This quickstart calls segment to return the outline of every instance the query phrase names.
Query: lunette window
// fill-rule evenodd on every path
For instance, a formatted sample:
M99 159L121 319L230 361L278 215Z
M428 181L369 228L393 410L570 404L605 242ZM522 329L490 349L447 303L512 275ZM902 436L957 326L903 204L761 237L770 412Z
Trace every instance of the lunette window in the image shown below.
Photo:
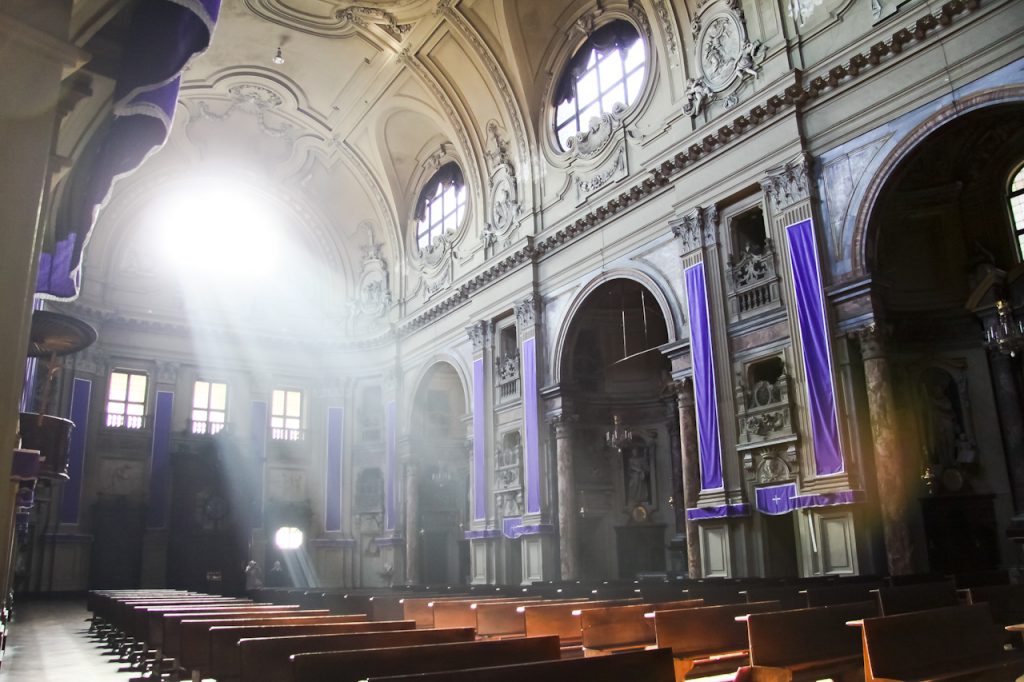
M304 433L302 429L302 392L295 390L277 389L272 392L271 419L271 439L276 440L298 441L304 439Z
M146 401L148 382L148 378L145 373L126 371L113 371L110 376L105 423L108 428L140 429L145 426Z
M416 224L416 241L420 250L426 249L442 234L449 231L455 232L464 219L466 207L466 188L461 170L455 162L449 162L439 168L423 187L417 201L415 214Z
M615 20L595 30L570 60L563 73L555 93L555 132L561 149L566 151L569 138L589 128L591 119L612 111L616 105L628 107L635 102L643 87L646 68L646 48L635 27L627 21Z
M226 424L227 385L222 383L197 380L194 385L193 399L191 417L191 433L198 435L215 435L221 431Z
M1010 185L1008 197L1013 223L1014 234L1018 250L1018 258L1024 261L1024 167L1021 167L1016 173Z

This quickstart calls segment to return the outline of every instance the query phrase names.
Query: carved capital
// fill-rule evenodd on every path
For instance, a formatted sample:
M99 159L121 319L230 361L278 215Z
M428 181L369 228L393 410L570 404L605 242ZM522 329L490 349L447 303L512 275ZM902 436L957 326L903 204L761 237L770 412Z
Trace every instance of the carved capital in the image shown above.
M472 343L473 347L474 353L481 353L492 344L493 332L493 322L486 320L480 320L466 327L465 329Z
M691 410L695 403L692 377L685 377L681 379L669 382L666 386L665 393L673 395L677 401L679 409L689 408Z
M767 172L767 177L761 181L763 191L770 200L776 211L783 211L799 201L808 199L810 195L810 179L811 163L809 155L801 154L779 168L772 169Z
M704 228L704 212L698 207L689 211L679 218L669 222L673 235L679 239L684 253L698 249L702 243Z
M873 322L871 324L856 330L853 333L860 345L863 360L883 359L886 357L887 343L889 331L884 325Z
M554 428L556 439L561 440L570 437L572 430L579 419L578 415L562 412L548 416L547 421Z
M515 303L515 312L518 328L522 330L536 323L537 315L539 310L540 298L536 293L531 295Z

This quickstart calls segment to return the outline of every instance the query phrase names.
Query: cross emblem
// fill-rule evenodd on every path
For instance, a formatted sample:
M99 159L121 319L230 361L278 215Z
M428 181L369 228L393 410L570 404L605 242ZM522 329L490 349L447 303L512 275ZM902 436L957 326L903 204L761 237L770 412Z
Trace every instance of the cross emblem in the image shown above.
M775 504L776 503L780 502L782 498L777 494L773 496L772 500Z

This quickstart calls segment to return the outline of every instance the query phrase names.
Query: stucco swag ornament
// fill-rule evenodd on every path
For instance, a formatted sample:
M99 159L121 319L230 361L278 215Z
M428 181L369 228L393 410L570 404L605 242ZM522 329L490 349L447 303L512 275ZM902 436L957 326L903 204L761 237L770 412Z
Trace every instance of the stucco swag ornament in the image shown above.
M699 115L723 92L737 83L756 76L760 67L758 63L763 53L763 45L758 41L751 41L747 33L744 17L738 0L719 0L698 9L698 15L692 26L696 49L697 76L688 80L684 96L683 113L692 117ZM734 97L727 97L726 102L727 107L736 102Z
M487 127L487 145L485 152L489 168L489 183L490 199L488 222L481 236L486 251L490 256L496 250L499 236L506 236L515 225L522 209L515 169L508 152L508 141L503 137L496 121L491 120Z
M352 303L351 312L353 320L360 318L380 319L386 315L392 303L392 295L390 290L389 273L387 263L382 254L383 244L375 242L372 224L363 222L360 227L368 233L369 244L363 250L362 270L355 299Z

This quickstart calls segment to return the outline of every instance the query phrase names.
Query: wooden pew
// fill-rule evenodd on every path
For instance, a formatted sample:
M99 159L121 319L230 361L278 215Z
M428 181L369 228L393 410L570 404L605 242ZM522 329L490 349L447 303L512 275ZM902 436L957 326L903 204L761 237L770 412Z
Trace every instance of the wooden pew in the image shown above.
M414 630L415 624L411 621L316 623L297 624L285 623L245 626L214 626L209 631L210 651L209 674L204 676L215 677L219 682L238 679L241 673L241 662L238 643L243 639L322 634L341 634L365 632L381 632L393 630ZM205 669L199 668L200 673L205 673Z
M563 599L546 599L536 604L528 604L513 602L479 602L475 608L477 636L483 638L522 637L526 635L526 630L524 612L520 607L527 605L549 605L570 603L579 605L587 603L586 598Z
M955 585L952 581L945 581L939 582L930 581L921 583L878 588L876 592L879 608L879 614L885 616L911 612L960 605L960 600Z
M489 598L484 600L478 599L454 599L431 602L428 606L432 611L432 626L439 628L466 627L476 627L477 621L476 611L481 603L502 603L523 605L542 602L539 598L528 599L520 598L507 599L503 598Z
M749 647L746 621L737 620L737 616L781 610L777 600L745 604L736 604L700 607L691 609L655 611L653 615L657 646L672 649L677 680L684 680L693 670L695 677L729 672L749 663Z
M846 622L878 615L878 606L872 602L857 603L777 612L751 614L746 618L750 653L752 679L760 682L764 680L793 682L831 678L837 682L863 679L863 661L859 632Z
M656 640L654 621L644 615L661 610L689 609L703 606L701 598L656 604L644 604L581 609L580 616L581 640L584 656L599 656L624 651L641 649L655 644Z
M992 623L987 604L934 609L882 617L865 619L861 625L865 663L865 682L906 682L930 680L961 681L1012 682L1024 673L1024 653L1003 650L1001 642L993 635Z
M674 682L671 652L665 648L644 651L630 652L607 656L569 659L502 666L395 676L370 676L369 682L566 682L581 680L589 682Z
M411 646L316 653L297 654L291 657L291 682L358 682L373 675L399 675L518 664L540 661L558 660L560 655L559 640L556 636L538 637L445 644Z
M211 618L192 620L186 619L179 622L180 632L176 650L172 638L166 637L164 644L164 655L178 660L179 667L187 671L201 671L210 669L212 642L210 632L215 627L233 626L237 627L271 625L286 623L296 624L334 624L365 623L364 616L305 616L299 615L235 618Z
M810 587L805 590L806 606L815 607L869 601L877 598L871 590L880 589L881 584L873 582L844 584Z
M585 609L606 607L607 606L636 604L639 599L618 601L594 601L579 603L543 604L520 606L516 609L524 614L524 629L526 636L559 635L562 644L563 655L582 655L582 632L579 613Z
M967 589L967 604L988 603L992 619L998 629L1003 629L1005 626L1024 623L1024 585L990 585L988 586L974 587ZM1011 644L1017 649L1021 646L1021 638L1006 632L1001 640Z
M291 673L290 657L297 654L350 651L356 650L472 642L475 636L472 628L433 628L351 633L283 636L243 639L239 641L240 671L240 682L263 682L267 680L284 681L290 679Z
M748 603L767 601L778 601L783 610L803 608L808 606L805 590L796 585L772 585L770 586L753 586L741 591Z

